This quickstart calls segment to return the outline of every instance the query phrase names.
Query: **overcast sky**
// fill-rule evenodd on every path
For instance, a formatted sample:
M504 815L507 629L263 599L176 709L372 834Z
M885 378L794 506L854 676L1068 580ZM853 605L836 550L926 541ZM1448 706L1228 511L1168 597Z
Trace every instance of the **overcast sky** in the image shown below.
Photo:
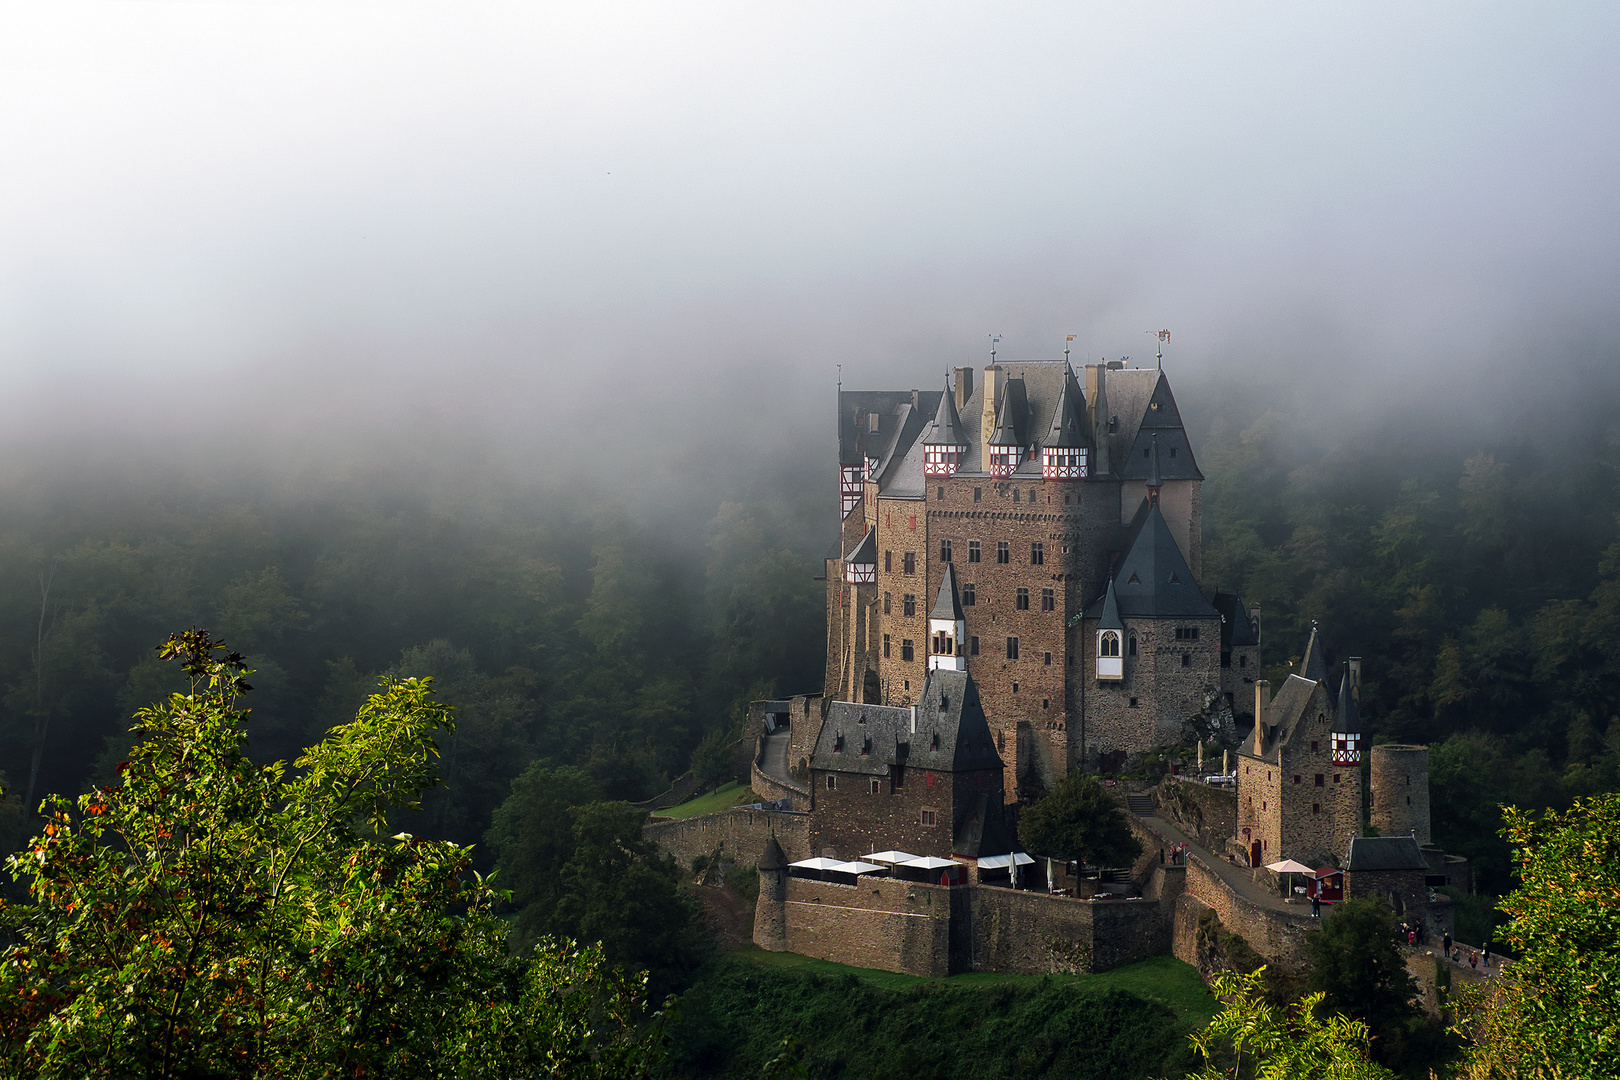
M1070 332L1082 357L1149 357L1148 329L1172 329L1166 366L1188 380L1228 370L1285 384L1411 390L1438 371L1477 390L1529 365L1555 368L1609 363L1620 274L1616 197L1620 148L1620 8L1604 4L766 4L51 2L0 5L0 417L11 432L50 438L207 412L303 431L435 423L481 430L680 437L697 453L742 451L736 432L774 431L824 451L837 363L848 386L938 386L948 365L985 362L989 333L1004 334L1003 357L1057 356ZM720 408L713 439L684 419L702 401Z

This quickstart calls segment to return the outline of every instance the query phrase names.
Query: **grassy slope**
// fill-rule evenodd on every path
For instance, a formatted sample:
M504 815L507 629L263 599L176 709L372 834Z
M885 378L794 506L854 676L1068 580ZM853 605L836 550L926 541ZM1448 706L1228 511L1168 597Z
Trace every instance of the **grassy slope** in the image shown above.
M683 998L679 1017L670 1029L672 1051L663 1071L669 1077L754 1077L789 1033L801 1041L811 1077L906 1076L908 1080L967 1075L983 1080L1005 1077L1147 1077L1182 1074L1191 1063L1185 1036L1212 1017L1216 1005L1192 967L1165 956L1097 976L976 973L936 980L858 969L793 955L747 950L719 961Z
M748 787L733 780L712 791L672 808L656 811L654 816L676 818L686 818L725 810L735 806L759 801L759 797Z

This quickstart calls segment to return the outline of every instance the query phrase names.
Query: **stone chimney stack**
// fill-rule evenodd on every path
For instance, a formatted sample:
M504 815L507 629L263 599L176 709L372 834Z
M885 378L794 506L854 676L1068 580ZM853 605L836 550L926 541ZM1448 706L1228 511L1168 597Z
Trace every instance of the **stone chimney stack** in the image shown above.
M1110 455L1110 415L1106 390L1106 368L1104 364L1095 365L1095 393L1093 397L1095 404L1095 427L1094 432L1095 460L1093 476L1106 477L1112 474Z
M967 401L971 396L974 387L974 368L969 366L953 368L955 400L959 413L965 409Z
M997 364L984 368L983 402L981 416L981 468L988 472L991 458L990 439L994 436L997 422L997 414L1006 383L1006 370Z
M1255 713L1256 721L1254 745L1252 752L1257 756L1262 755L1264 748L1264 733L1269 720L1270 685L1268 680L1257 680L1255 684Z

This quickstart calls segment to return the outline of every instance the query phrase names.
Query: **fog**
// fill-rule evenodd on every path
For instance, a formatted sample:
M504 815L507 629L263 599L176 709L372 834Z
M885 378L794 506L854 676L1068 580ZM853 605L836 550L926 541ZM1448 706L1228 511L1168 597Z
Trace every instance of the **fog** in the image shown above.
M558 484L613 468L667 500L686 483L828 485L834 384L933 387L951 365L986 362L991 333L1006 357L1056 356L1075 333L1075 359L1150 359L1153 329L1173 330L1165 361L1195 426L1198 393L1223 389L1284 410L1314 439L1375 424L1420 424L1465 438L1510 421L1556 430L1561 409L1606 408L1616 395L1615 328L1620 13L1598 5L1371 4L1340 11L1294 5L624 5L124 3L13 4L0 11L0 437L13 472L47 460L85 469L180 469L203 447L233 467L279 460L331 474L363 461L493 470Z

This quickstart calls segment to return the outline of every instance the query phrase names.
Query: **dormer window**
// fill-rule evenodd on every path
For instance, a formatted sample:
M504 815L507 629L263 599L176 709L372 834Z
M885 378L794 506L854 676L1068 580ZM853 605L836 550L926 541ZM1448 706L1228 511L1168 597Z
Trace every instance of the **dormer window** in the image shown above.
M844 749L844 737L842 733L838 733L835 738L834 753L842 753Z
M939 749L939 736L937 732L932 735L930 749L936 751ZM931 774L930 775L930 784L932 783Z
M866 719L864 713L859 715L857 722L858 724L863 725L866 723Z
M864 739L861 751L861 756L869 756L871 748L871 740L869 737Z

